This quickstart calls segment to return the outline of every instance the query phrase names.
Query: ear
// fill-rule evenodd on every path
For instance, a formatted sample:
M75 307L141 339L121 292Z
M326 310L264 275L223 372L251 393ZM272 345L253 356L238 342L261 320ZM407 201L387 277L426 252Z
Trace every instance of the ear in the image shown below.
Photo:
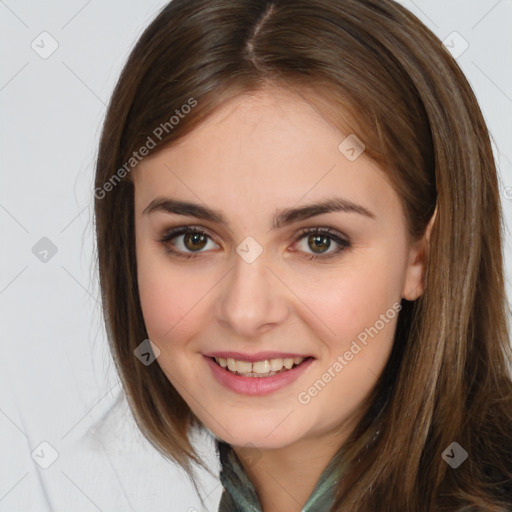
M404 286L402 292L402 297L410 301L416 300L424 291L424 279L427 263L426 258L430 241L431 231L437 215L437 206L428 224L423 237L412 244L409 250L409 259L404 282Z

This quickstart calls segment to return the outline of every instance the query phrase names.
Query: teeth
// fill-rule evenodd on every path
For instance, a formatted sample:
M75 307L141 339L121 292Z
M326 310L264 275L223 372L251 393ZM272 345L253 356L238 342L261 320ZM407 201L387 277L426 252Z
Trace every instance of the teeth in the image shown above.
M284 365L287 369L291 369L294 363L294 359L292 358L286 358L283 363Z
M263 373L267 373L271 370L270 364L268 360L263 360L265 361L260 361L252 363L248 363L250 368L252 365L252 372L261 374ZM243 370L243 366L241 370L239 364L242 361L237 361L237 370L241 373L247 373L249 372ZM244 361L244 365L245 367L245 363ZM249 371L251 371L250 369L249 367Z
M270 369L273 371L278 371L282 369L283 365L283 359L271 359L270 362Z
M279 372L288 370L292 368L294 364L298 365L306 359L302 357L280 359L280 358L259 361L252 363L247 361L237 360L230 358L215 358L216 361L221 367L229 369L231 372L235 372L249 376L271 376Z
M240 373L247 373L252 371L252 366L253 366L251 362L236 360L235 362L236 366L236 370Z

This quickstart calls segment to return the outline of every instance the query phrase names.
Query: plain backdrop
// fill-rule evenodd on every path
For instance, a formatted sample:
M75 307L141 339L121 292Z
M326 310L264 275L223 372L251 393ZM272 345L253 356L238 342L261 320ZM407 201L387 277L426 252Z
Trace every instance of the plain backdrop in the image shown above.
M92 221L94 163L99 135L108 100L128 53L143 30L166 1L85 0L36 2L0 0L1 66L0 70L1 148L0 221L2 237L0 288L1 334L0 387L0 511L188 511L201 510L198 495L179 469L166 462L141 436L131 422L107 348L100 310ZM451 48L474 89L492 134L501 183L500 187L507 229L505 246L507 290L511 298L512 257L510 229L512 215L512 0L405 0L401 3L411 10ZM217 478L202 474L206 510L215 511L222 490ZM205 439L198 439L207 457L212 456L212 445ZM216 469L216 460L211 458L211 467Z

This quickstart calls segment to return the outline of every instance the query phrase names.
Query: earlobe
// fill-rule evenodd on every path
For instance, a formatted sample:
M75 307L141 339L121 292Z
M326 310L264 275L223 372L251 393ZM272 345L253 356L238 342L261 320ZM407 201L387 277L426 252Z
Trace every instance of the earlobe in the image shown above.
M409 253L409 261L408 265L402 293L402 297L410 301L414 301L423 294L425 286L424 282L427 260L427 256L432 228L437 215L437 206L428 224L423 237L412 244Z

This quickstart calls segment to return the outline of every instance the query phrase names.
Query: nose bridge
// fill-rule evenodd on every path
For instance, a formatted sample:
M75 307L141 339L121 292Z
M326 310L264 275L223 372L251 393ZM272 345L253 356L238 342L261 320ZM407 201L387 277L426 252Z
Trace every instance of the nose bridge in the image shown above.
M282 294L283 290L279 285L279 281L268 267L271 265L267 254L259 244L249 237L238 246L234 258L234 267L231 274L225 282L220 303L219 317L220 321L239 334L249 337L257 335L264 329L268 329L269 324L276 324L283 321L286 315L287 307L285 298Z

